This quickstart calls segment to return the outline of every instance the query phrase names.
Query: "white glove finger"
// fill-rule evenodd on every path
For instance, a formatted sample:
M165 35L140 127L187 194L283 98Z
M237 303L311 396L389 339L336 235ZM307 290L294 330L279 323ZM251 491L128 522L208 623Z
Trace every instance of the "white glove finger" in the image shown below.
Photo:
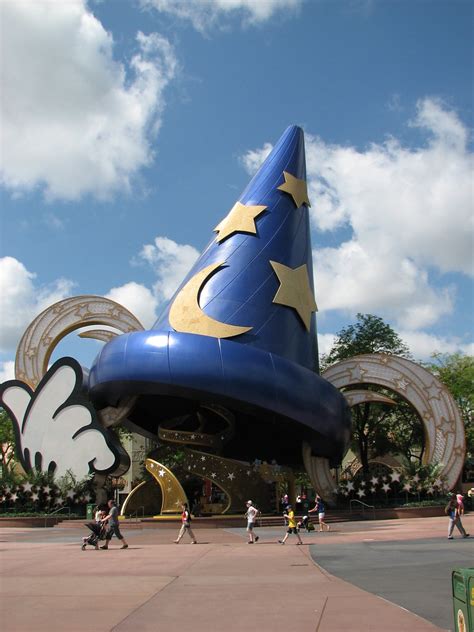
M63 365L58 368L54 374L40 389L36 391L34 401L31 408L29 416L29 420L34 418L41 419L48 419L52 420L58 408L64 404L70 396L76 386L77 378L75 371L70 365Z
M12 386L7 388L3 391L2 398L3 403L11 414L12 420L16 425L20 434L22 431L23 421L25 416L26 410L31 400L31 396L27 389L21 386Z

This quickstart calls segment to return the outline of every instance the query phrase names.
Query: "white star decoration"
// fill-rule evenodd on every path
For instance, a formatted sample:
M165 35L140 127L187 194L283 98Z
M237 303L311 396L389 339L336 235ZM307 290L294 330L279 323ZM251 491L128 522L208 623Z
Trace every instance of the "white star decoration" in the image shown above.
M362 498L364 495L365 497L365 491L363 489L359 489L357 493L357 496L358 494L359 498Z
M31 500L34 502L38 501L39 497L39 494L37 493L33 493L31 497Z
M366 484L365 481L361 481L360 483L360 487L365 487Z
M396 471L392 471L390 475L392 483L393 482L399 482L401 474L400 473Z
M232 480L236 477L235 476L233 473L229 473L228 476L229 479Z
M375 477L372 477L371 481L372 485L377 485L379 482L379 478L374 476Z
M45 486L43 490L45 494L49 494L51 492L51 488L48 484L47 486Z
M387 492L390 491L390 485L386 483L382 486L383 491Z
M13 493L12 495L11 493L11 497L10 500L14 502L16 502L17 498L18 498L18 494L17 493Z
M415 476L413 476L413 481L418 482L419 482L420 478L418 474L415 474Z
M375 492L377 491L375 487L371 487L371 490L369 490L373 493L377 493Z
M435 480L433 485L436 487L440 488L442 487L442 483L441 478L440 480L439 478Z
M407 380L402 377L403 378L397 379L395 379L395 383L401 391L402 389L404 392L409 384L409 383Z
M164 477L165 475L165 471L164 469L160 469L158 473L160 477Z
M347 484L347 491L353 491L354 489L354 485L352 481L348 481Z
M409 491L410 491L412 487L410 483L407 482L403 487L404 490L408 492Z
M33 485L31 483L27 482L23 484L23 488L24 492L26 492L30 493L32 489Z
M201 456L201 461L205 461L206 459L206 457L205 456Z
M67 493L67 498L72 500L74 498L75 494L73 490L69 490Z
M214 471L211 475L211 478L215 478L217 475Z

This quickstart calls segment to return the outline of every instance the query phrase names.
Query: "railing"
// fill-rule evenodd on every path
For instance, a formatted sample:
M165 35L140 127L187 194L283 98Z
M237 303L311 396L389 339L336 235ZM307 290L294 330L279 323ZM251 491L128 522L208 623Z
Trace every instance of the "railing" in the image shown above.
M45 515L45 523L44 525L46 529L48 518L64 510L68 510L68 519L70 519L71 511L70 507L68 506L63 506L50 513Z
M365 515L365 508L371 509L372 511L374 521L376 517L375 512L375 506L367 504L357 499L351 499L350 502L350 510L351 514L353 512L353 508L352 507L353 503L357 503L362 506L362 514Z
M139 520L139 516L138 515L141 510L141 517L143 520L144 516L144 506L139 506L132 514L131 513L129 517L131 520L134 516L135 517L135 521L137 524Z

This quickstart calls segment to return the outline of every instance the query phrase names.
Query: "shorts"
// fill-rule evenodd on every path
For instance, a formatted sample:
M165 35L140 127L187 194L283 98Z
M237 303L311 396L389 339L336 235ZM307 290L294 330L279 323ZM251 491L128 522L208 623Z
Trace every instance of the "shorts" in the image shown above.
M289 527L287 531L288 534L297 534L297 528L295 527Z
M318 516L318 517L320 521L323 520L324 520L325 515L324 511L323 513L319 513Z
M107 541L111 540L112 536L114 535L120 540L124 539L119 529L119 525L110 525L108 528L106 535L106 539Z
M247 530L248 532L252 532L255 526L255 523L253 522L249 522L247 525Z

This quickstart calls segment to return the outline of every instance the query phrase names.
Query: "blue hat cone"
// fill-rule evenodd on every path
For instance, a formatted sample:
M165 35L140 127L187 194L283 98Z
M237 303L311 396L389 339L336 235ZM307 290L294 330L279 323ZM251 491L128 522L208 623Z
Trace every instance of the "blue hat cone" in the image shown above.
M277 458L291 462L297 461L302 439L310 443L316 456L325 456L336 462L343 456L350 434L350 420L345 400L337 390L317 374L317 351L314 294L303 131L292 125L287 129L228 215L217 225L214 237L199 258L151 330L118 336L104 346L91 370L89 381L92 396L101 405L112 404L125 395L140 395L132 422L148 431L160 421L205 403L221 404L237 415L236 441L226 448L227 456ZM268 431L281 433L280 442L268 441Z

